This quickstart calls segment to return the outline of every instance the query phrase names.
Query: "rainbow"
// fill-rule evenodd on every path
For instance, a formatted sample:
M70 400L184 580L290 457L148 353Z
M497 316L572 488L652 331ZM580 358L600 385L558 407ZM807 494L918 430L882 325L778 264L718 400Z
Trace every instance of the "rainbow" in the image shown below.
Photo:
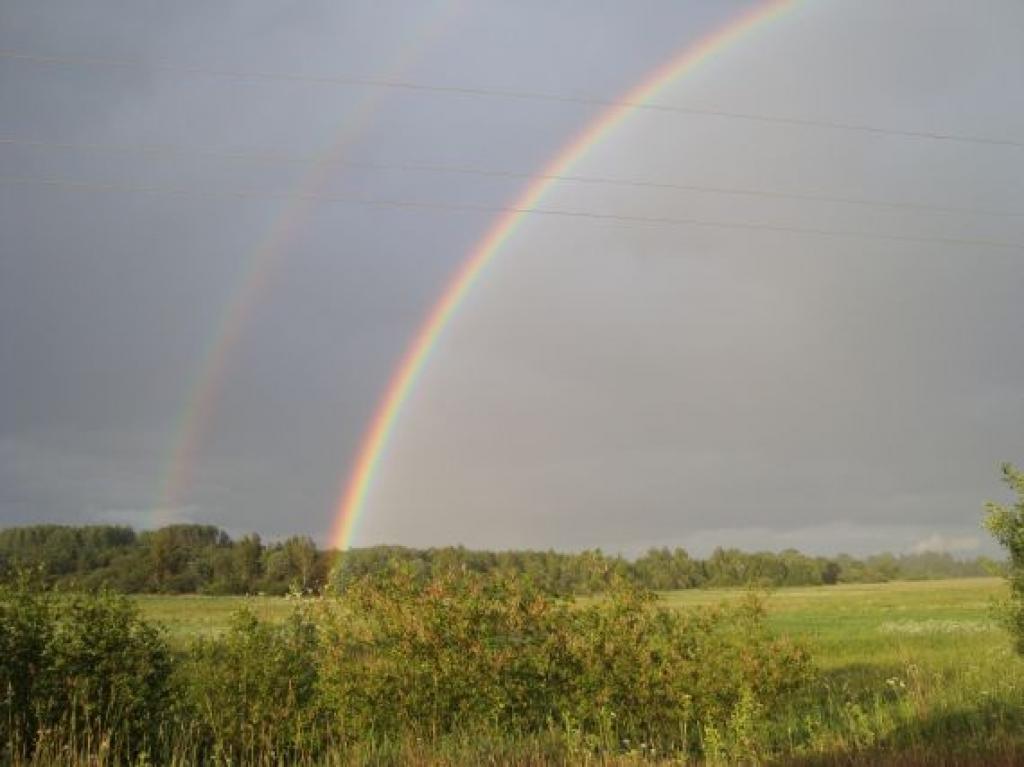
M608 108L569 142L561 150L526 187L509 211L498 217L482 239L459 267L410 343L383 395L361 442L353 468L340 493L329 543L337 549L348 549L392 433L403 407L445 330L464 299L478 281L485 268L513 235L529 211L557 181L556 177L566 174L588 151L605 138L631 114L635 107L647 103L664 88L744 38L754 30L796 6L799 0L768 0L739 16L685 49L649 75L612 106Z
M237 287L229 297L214 334L204 350L171 441L170 455L160 479L156 501L150 511L150 524L155 527L174 521L183 506L183 496L192 486L192 477L205 432L227 375L230 357L255 309L267 292L273 275L315 206L314 198L325 189L351 146L370 127L386 96L383 90L371 90L358 101L346 117L337 136L298 185L302 192L284 207L246 264ZM438 0L410 36L410 42L400 48L389 70L389 78L399 78L449 29L464 6L464 0Z

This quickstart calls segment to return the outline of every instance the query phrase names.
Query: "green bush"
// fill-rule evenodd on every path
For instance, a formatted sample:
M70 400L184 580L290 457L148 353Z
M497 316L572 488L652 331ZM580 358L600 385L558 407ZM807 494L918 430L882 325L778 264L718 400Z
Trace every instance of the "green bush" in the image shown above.
M1002 607L1002 618L1013 636L1017 653L1024 655L1024 472L1007 463L1002 466L1003 480L1016 496L1015 502L1010 506L994 503L987 504L984 524L994 537L1006 550L1009 555L1009 565L1007 575L1010 587L1010 598Z
M188 720L193 738L198 741L200 751L232 763L256 761L260 755L291 762L299 755L311 753L324 733L317 686L317 628L304 610L297 609L284 624L260 622L251 612L243 609L234 618L231 628L224 636L197 641L182 664L180 678L184 696L182 716Z
M57 731L68 744L105 743L105 747L125 755L141 752L155 740L170 711L172 659L163 633L140 617L136 606L126 598L105 593L61 595L35 588L25 579L0 591L0 684L4 693L0 729L8 755L29 755L39 740Z
M141 620L130 601L108 595L62 595L21 585L0 592L0 681L4 691L2 721L5 748L0 763L34 756L41 763L61 763L61 754L75 754L78 763L102 758L121 763L146 758L179 763L402 763L429 754L468 754L485 744L576 761L629 755L642 745L646 752L731 761L757 761L772 752L772 728L811 677L806 652L768 633L756 598L735 606L685 611L664 608L655 596L618 577L609 578L607 595L581 603L555 598L522 577L449 570L432 578L402 567L350 581L342 597L302 602L284 623L265 623L243 609L225 634L195 641L185 653L171 657L161 632Z
M436 737L458 729L471 730L496 724L519 731L543 726L557 714L555 694L565 685L567 607L539 594L525 580L498 580L472 574L450 573L424 583L406 568L381 576L351 582L344 596L325 611L323 688L342 728L352 739L371 732L392 738L406 731L424 737Z
M0 736L8 758L14 753L24 753L30 749L38 727L35 696L38 678L45 669L45 654L52 627L52 611L50 601L29 583L24 573L14 584L0 587L0 705Z
M654 596L623 581L615 581L607 597L579 606L544 595L522 579L496 579L472 573L451 573L424 583L406 569L350 583L343 599L325 611L321 686L339 727L351 741L369 733L391 739L410 732L424 738L487 730L528 735L558 726L589 750L616 748L625 741L659 744L662 749L700 750L705 729L731 733L738 712L760 712L804 688L810 677L809 658L801 649L769 635L756 600L736 607L683 612L659 606Z

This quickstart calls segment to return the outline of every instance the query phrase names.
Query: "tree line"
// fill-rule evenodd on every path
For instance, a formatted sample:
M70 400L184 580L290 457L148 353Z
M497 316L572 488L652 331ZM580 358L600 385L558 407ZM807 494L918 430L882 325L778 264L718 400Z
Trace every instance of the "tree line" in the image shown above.
M34 570L51 585L90 589L107 588L126 593L283 594L293 591L318 594L328 587L343 591L354 580L401 565L423 582L453 570L508 576L524 576L547 593L559 595L590 594L604 591L611 577L628 580L648 589L661 590L755 585L794 586L979 576L993 573L999 566L987 558L959 559L947 553L880 554L863 558L810 556L793 549L776 552L746 552L731 548L716 548L708 558L695 558L683 549L653 548L634 560L593 550L576 553L528 550L491 551L473 550L459 546L421 549L396 546L379 546L338 551L319 549L309 537L294 536L281 541L265 542L255 533L235 539L213 525L178 524L140 533L127 526L81 526L39 525L0 529L0 580L9 580L22 570Z
M285 594L291 589L316 592L326 584L334 553L320 550L309 537L295 536L279 542L265 543L255 534L233 539L225 531L210 525L178 524L140 533L127 526L78 526L40 525L0 529L0 577L9 580L25 570L37 572L48 584L87 589L108 588L125 593Z

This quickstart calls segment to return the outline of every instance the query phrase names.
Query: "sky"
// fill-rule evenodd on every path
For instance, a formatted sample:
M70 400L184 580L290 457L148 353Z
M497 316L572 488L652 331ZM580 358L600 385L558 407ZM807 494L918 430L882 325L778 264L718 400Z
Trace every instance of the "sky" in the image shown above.
M804 0L660 91L656 102L693 111L637 110L573 166L571 175L642 183L556 182L538 205L620 219L527 215L455 315L401 412L352 542L639 552L650 546L800 548L814 553L988 549L979 521L985 500L1003 498L999 462L1024 463L1024 204L1024 8L1018 1ZM446 284L499 214L568 142L613 102L667 61L759 3L685 0L618 2L327 2L1 2L0 45L0 59L0 526L37 523L154 525L196 521L272 538L305 533L324 543L363 434L403 352ZM353 205L352 197L428 203L424 208ZM510 97L499 92L557 94L567 100ZM417 83L431 88L379 87L379 81Z

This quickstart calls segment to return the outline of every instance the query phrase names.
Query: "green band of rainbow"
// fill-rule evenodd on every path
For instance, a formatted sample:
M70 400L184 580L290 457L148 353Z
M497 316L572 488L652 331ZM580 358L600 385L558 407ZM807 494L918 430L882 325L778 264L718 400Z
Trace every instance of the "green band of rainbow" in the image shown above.
M453 277L417 332L391 379L360 445L355 464L340 494L330 544L342 550L349 546L379 465L404 404L428 361L432 351L463 300L479 279L484 269L514 233L526 214L555 182L554 176L563 175L594 146L613 131L633 110L634 106L646 103L662 89L723 50L738 42L755 29L795 6L798 0L769 0L735 19L685 49L630 90L622 100L602 113L560 151L525 189L508 211L499 216Z

